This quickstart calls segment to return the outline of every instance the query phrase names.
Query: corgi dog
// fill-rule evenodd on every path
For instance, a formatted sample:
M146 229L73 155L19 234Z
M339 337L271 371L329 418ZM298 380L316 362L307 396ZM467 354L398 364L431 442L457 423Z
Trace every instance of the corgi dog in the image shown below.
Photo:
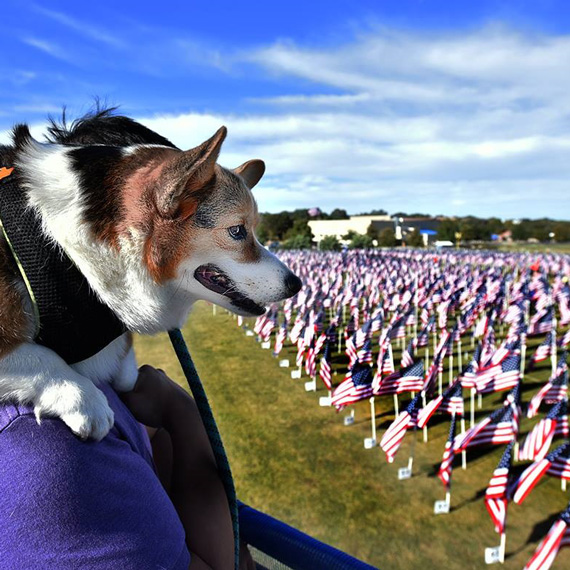
M5 238L0 239L0 400L33 405L39 423L42 416L59 417L79 437L101 440L113 426L113 414L98 384L109 383L118 391L131 391L139 374L132 344L132 332L150 335L182 326L193 304L202 298L243 316L263 315L266 306L297 294L303 283L276 257L259 243L254 235L259 213L251 189L260 181L265 169L262 160L251 160L230 171L216 163L227 132L225 126L197 147L184 151L139 123L104 110L79 120L70 127L52 123L46 143L34 140L25 124L14 129L12 146L4 149L13 163L0 166L13 167L28 204L41 221L41 231L65 253L85 278L99 300L119 318L127 330L94 355L70 365L54 351L33 341L36 326L33 303Z

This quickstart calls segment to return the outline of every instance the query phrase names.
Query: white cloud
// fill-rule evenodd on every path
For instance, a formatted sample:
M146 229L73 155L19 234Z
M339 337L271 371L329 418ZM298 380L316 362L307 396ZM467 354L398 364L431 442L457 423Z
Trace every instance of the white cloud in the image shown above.
M262 210L318 205L324 208L343 207L355 212L376 208L434 213L496 215L505 217L545 215L570 218L566 197L570 186L570 36L525 35L498 25L467 33L433 34L374 28L333 47L320 48L283 41L245 51L226 53L173 36L155 57L168 61L167 51L176 48L179 58L199 59L224 73L240 73L246 68L257 81L275 81L271 96L260 97L253 93L243 101L236 101L235 109L248 110L231 113L191 111L175 115L160 113L138 119L186 149L210 137L223 123L230 130L221 158L222 164L232 167L256 156L267 161L267 175L257 192ZM57 46L28 39L28 43L57 57ZM59 19L60 23L72 27L80 24ZM156 59L145 60L147 66L155 67ZM277 85L283 86L283 94L274 94Z

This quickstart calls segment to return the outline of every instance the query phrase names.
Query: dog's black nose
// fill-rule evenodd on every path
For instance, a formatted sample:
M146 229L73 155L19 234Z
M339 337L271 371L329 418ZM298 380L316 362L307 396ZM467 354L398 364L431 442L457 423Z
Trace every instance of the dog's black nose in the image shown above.
M290 272L285 279L285 284L290 296L292 296L298 293L302 287L302 281L294 274Z

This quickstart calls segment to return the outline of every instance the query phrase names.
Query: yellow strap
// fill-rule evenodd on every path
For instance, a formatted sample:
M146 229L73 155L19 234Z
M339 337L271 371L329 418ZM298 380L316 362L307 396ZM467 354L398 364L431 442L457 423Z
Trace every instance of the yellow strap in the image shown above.
M5 238L22 276L31 300L35 319L35 328L34 337L36 337L39 332L40 322L40 318L38 306L31 286L21 263L5 230L2 220L0 218L0 228ZM0 170L0 180L11 175L14 169L2 167Z

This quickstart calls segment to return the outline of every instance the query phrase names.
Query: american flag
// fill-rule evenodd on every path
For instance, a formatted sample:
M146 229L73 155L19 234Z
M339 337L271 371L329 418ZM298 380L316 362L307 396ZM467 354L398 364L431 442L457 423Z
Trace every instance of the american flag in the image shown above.
M506 444L511 442L516 436L518 428L516 404L512 403L508 403L455 439L455 451L461 451L471 447L488 444L493 445Z
M396 317L391 325L390 324L388 335L390 339L398 338L404 338L406 335L406 322L409 314L403 314L403 315Z
M378 379L386 375L392 374L395 370L393 358L392 347L390 342L387 338L380 346L380 350L377 361L377 375Z
M531 370L534 364L545 360L550 357L552 352L553 338L554 333L551 330L546 336L544 340L537 348L531 359Z
M414 362L415 352L417 342L417 338L412 338L409 342L406 348L402 353L401 362L401 367L408 367Z
M549 412L545 418L538 422L531 432L527 436L522 446L519 450L518 457L519 461L527 460L536 461L543 459L547 454L554 437L561 436L567 438L569 434L568 427L567 404L566 400L560 400Z
M272 317L267 318L260 331L259 334L262 340L262 341L266 341L270 339L271 334L277 323L277 317L275 313Z
M508 336L498 349L494 353L491 358L490 364L495 365L500 363L508 356L514 354L521 354L522 338L523 336L518 330L510 336Z
M306 355L305 366L305 371L308 376L312 378L316 377L316 354L315 341L314 336L311 341Z
M516 483L513 495L514 502L518 504L522 504L528 495L545 473L555 477L563 479L570 479L570 442L566 442L554 450L543 459L532 464L522 473Z
M464 403L462 395L462 385L457 379L453 384L446 389L443 394L434 399L418 412L418 426L421 430L425 426L436 411L446 412L453 415L464 415Z
M319 376L329 391L332 389L332 385L331 366L330 362L331 352L330 342L326 342L324 350L323 355L320 362Z
M424 327L418 335L417 340L417 347L424 347L428 345L429 341L429 336L432 329L435 323L435 316L431 316L427 321Z
M303 363L305 354L305 347L303 337L299 337L297 344L296 366L301 367Z
M472 335L476 338L483 338L487 331L490 322L490 318L488 315L484 315L477 323L477 325Z
M469 363L465 367L461 373L459 379L461 383L464 388L474 388L476 385L476 380L477 374L479 370L479 363L481 351L481 343L478 343L474 353Z
M560 338L559 342L559 346L564 347L568 346L569 343L570 345L570 329Z
M400 370L382 379L374 385L374 395L391 395L406 392L420 391L423 386L424 367L423 360L419 361L406 368Z
M417 394L410 403L405 411L401 413L397 417L388 428L381 439L380 446L385 453L388 462L392 463L397 452L409 427L415 427L417 419L417 412L421 403L421 394Z
M528 335L534 335L543 334L548 332L552 330L553 326L553 322L554 314L553 306L543 309L535 314L530 321L529 326Z
M276 336L273 354L276 356L280 354L284 345L287 335L287 321L284 321L280 327Z
M559 360L556 372L531 400L528 408L527 415L530 419L535 416L543 400L548 404L556 403L558 401L567 398L568 384L568 368L566 362L566 353L564 352L561 359Z
M372 373L371 368L367 365L356 362L343 381L335 390L332 396L332 405L339 410L349 405L366 398L372 396Z
M514 388L518 384L521 379L521 373L520 369L521 363L521 355L513 354L506 358L499 364L484 368L479 370L476 376L476 389L478 393L486 393L506 390Z
M438 472L438 476L447 490L449 490L451 485L452 466L455 455L454 443L456 428L456 417L454 413L451 420L449 435L446 443L444 452Z
M346 341L346 347L345 352L349 359L348 369L350 369L358 359L358 353L354 341L354 336L349 336Z
M525 566L523 570L548 570L554 561L558 552L561 547L570 545L570 505L561 513L558 519L553 525L546 536L538 546L533 556Z
M505 530L507 505L510 498L509 487L509 473L512 461L513 446L515 442L513 440L506 448L492 477L487 488L485 498L485 505L492 519L497 533L502 534Z
M371 333L371 327L372 323L369 319L362 327L356 331L354 340L356 348L360 348L364 345L366 341L370 339Z
M357 355L359 362L364 363L372 363L373 360L372 355L372 341L369 337L364 343L358 352Z

